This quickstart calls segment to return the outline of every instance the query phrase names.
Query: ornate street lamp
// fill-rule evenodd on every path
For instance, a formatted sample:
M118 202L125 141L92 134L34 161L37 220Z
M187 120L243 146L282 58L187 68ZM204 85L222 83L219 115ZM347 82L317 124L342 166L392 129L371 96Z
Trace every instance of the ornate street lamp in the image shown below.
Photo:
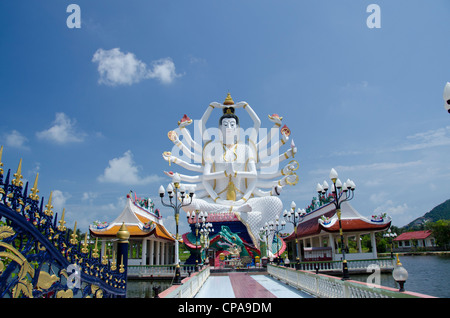
M268 251L269 251L268 242L268 237L270 236L270 232L268 223L266 222L264 226L261 228L260 229L260 236L264 237L265 238L266 248L266 257L268 257L269 256Z
M294 228L295 237L296 255L297 266L299 265L300 259L300 255L298 243L297 232L297 227L299 224L301 219L306 215L306 211L303 209L298 208L297 212L295 209L297 204L293 201L291 203L291 209L290 211L284 210L283 217L284 217L286 222L293 224Z
M389 240L389 242L391 246L391 258L393 258L393 239L398 235L395 233L391 233L391 228L389 228L385 234L383 236L388 238Z
M163 206L170 207L174 209L176 225L175 255L176 272L174 282L174 284L181 284L181 280L179 264L179 239L180 239L178 230L179 222L179 214L180 208L191 204L194 193L191 189L188 194L185 188L182 184L180 184L181 179L178 173L175 173L173 179L173 186L171 182L167 188L167 192L169 196L169 202L167 205L164 201L163 198L165 194L165 188L161 185L159 189L159 193L161 198L161 202ZM186 195L187 193L190 201L186 203L183 201L186 199ZM173 200L174 196L176 198Z
M397 259L397 263L392 273L394 279L399 285L400 286L399 291L401 292L405 291L404 287L404 283L405 283L408 277L408 273L406 269L404 268L400 262L398 255L397 253L396 255Z
M450 83L448 82L447 82L444 88L444 91L443 98L445 102L444 106L446 110L450 113Z
M279 219L279 218L277 215L275 222L271 221L268 224L268 230L270 233L274 233L277 237L279 235L280 231L282 231L284 228L286 224L286 223L283 219L280 224ZM279 248L279 238L277 238L277 250L276 261L277 265L278 265L280 261Z
M192 211L192 213L187 212L187 216L188 222L189 224L189 219L191 219L193 224L195 221L195 226L196 246L196 258L195 263L196 261L195 271L198 271L198 261L200 258L200 254L198 241L199 233L202 222L206 222L207 216L208 216L207 212L200 211L198 210L194 210L196 211Z
M345 248L342 225L341 220L341 203L352 200L354 196L354 191L356 187L355 183L349 179L343 184L338 177L338 174L334 168L332 168L329 176L333 184L332 183L331 191L335 199L331 202L335 205L339 226L339 230L341 242L341 250L343 258L343 275L342 280L346 280L349 279L348 267L345 252ZM319 183L316 189L319 194L325 194L328 190L328 185L325 180L321 186Z
M203 244L203 248L205 251L205 258L203 259L202 260L203 265L207 257L207 249L209 246L210 241L209 238L209 234L214 231L212 223L208 223L206 222L206 218L204 218L201 226L200 233L200 243Z

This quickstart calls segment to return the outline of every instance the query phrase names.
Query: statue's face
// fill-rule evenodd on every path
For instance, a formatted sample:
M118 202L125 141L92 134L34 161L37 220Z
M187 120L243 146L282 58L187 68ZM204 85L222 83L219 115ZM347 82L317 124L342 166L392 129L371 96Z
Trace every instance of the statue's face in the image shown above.
M224 139L224 143L227 144L232 144L236 142L236 138L238 130L237 127L236 120L233 118L224 118L220 127L221 129L222 135Z

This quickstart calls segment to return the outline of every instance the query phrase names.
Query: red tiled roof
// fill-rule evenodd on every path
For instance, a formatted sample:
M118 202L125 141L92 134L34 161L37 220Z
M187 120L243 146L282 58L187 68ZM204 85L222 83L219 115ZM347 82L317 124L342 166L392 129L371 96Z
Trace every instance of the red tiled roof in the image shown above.
M332 226L327 227L320 224L319 219L322 215L328 218L330 218L334 216L337 210L333 209L330 211L322 214L307 221L301 223L297 228L297 238L312 236L319 234L322 230L328 232L334 233L339 232L339 223L335 222ZM381 231L390 227L391 222L383 223L378 224L373 222L368 222L362 219L358 218L353 218L351 219L342 219L341 223L342 225L343 232L367 231ZM286 241L293 241L296 237L294 232L284 240Z
M422 231L406 232L401 234L393 240L396 241L400 241L416 239L424 239L431 235L433 233L429 230L425 230L427 231Z
M368 230L380 230L389 228L391 222L384 224L369 223L364 221L360 219L345 219L341 221L343 232L361 231ZM328 232L338 232L339 230L339 225L337 221L336 223L332 225L333 226L327 228L323 227L324 230Z
M321 227L318 221L320 216L320 215L316 217L304 222L300 223L300 224L297 228L297 237L300 238L315 235L320 233L321 229ZM333 210L323 214L326 217L331 217L335 214L335 210ZM293 233L288 237L284 239L288 241L295 239L295 233Z

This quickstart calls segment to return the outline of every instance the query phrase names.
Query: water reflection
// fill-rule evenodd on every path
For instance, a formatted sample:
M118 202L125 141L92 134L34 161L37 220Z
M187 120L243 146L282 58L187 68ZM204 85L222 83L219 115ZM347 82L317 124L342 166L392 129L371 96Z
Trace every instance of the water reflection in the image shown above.
M160 287L160 293L166 289L171 286L172 280L165 280L157 279L155 280L128 280L127 287L127 298L153 298L155 294L154 293L153 287Z

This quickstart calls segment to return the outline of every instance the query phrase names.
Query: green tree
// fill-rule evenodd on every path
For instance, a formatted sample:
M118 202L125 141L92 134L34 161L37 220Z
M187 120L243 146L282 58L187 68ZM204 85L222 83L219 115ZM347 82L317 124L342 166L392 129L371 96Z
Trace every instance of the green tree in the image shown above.
M438 246L443 247L450 245L450 220L438 220L438 221L431 223L427 224L427 229L431 230Z

